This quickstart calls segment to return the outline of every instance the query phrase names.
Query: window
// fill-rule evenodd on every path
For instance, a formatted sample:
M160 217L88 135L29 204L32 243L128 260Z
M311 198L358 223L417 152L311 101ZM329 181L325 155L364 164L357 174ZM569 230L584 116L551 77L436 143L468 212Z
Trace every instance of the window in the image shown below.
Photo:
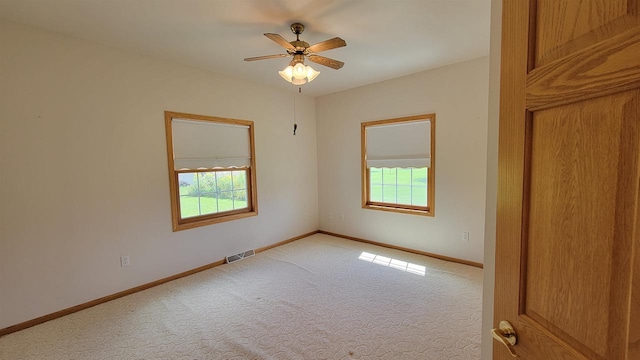
M178 178L180 201L179 206L181 219L229 211L246 209L248 206L247 200L246 173L245 169L234 170L218 169L210 171L204 170L195 172L193 171L182 171L178 172Z
M362 155L362 202L363 208L416 214L430 216L434 216L435 174L435 114L428 114L409 117L361 123Z
M182 230L257 215L257 202L253 129L253 121L238 120L171 112L166 111L165 116L170 182L173 230Z

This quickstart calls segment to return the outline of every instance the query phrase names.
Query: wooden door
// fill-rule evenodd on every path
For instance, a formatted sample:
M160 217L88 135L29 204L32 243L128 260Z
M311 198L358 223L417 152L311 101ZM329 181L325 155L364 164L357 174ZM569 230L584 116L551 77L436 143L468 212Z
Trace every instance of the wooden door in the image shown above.
M513 351L523 359L600 359L623 360L640 359L640 164L640 0L505 0L503 4L502 65L499 141L499 175L494 328L504 319L512 324L518 339ZM494 341L494 359L511 359L506 347Z

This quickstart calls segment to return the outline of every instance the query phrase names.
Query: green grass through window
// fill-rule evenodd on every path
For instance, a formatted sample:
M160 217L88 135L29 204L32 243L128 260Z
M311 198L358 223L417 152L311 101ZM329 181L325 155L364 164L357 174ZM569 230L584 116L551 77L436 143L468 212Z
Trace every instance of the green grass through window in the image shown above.
M180 209L182 218L185 218L215 213L225 211L235 210L245 208L248 206L246 201L227 199L218 199L209 197L180 196Z
M247 196L248 192L246 185L246 178L247 174L246 170L233 170L229 171L186 172L178 174L180 202L180 216L182 219L196 216L213 214L228 211L248 208Z
M374 202L406 205L427 206L427 167L423 168L370 168L370 201Z

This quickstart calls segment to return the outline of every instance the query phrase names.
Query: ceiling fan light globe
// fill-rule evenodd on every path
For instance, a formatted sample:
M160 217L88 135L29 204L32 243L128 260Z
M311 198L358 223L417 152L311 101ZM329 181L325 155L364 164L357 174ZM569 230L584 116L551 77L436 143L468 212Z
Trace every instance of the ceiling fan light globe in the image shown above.
M317 71L310 66L306 66L307 76L308 83L314 80L320 73L321 72Z
M293 77L296 79L303 79L307 77L307 70L304 64L300 63L297 63L293 68Z
M300 79L297 79L294 77L291 82L294 85L302 85L306 83L308 81L304 78Z
M281 77L285 80L289 82L292 82L293 71L293 67L291 66L287 66L286 68L281 71L278 72Z

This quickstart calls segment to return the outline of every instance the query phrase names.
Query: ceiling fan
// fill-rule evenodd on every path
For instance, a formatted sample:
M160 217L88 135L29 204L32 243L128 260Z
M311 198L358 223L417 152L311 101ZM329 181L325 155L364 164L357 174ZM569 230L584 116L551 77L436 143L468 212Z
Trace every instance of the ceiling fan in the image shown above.
M279 34L269 33L263 34L268 38L282 46L286 49L287 53L246 58L245 61L252 61L287 57L292 56L293 58L288 67L278 73L286 80L294 85L301 85L314 79L320 73L309 66L304 65L305 58L315 63L337 70L343 67L344 63L340 61L315 54L320 52L346 46L346 42L342 39L337 37L312 45L299 39L299 35L306 29L302 23L295 23L290 26L291 31L296 35L296 40L289 42Z

